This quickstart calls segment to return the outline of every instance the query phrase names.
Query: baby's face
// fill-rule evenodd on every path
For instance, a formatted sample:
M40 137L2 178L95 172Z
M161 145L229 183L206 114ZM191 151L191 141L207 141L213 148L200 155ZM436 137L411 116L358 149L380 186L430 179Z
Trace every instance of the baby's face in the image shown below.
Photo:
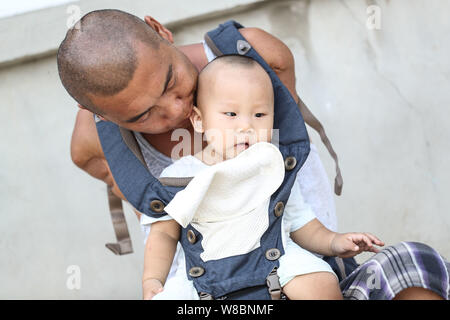
M274 102L272 85L268 74L259 66L246 67L225 65L219 72L213 73L200 80L197 101L200 115L198 119L201 123L201 128L205 134L208 146L212 150L224 160L232 158L253 144L259 142L271 142L274 114Z

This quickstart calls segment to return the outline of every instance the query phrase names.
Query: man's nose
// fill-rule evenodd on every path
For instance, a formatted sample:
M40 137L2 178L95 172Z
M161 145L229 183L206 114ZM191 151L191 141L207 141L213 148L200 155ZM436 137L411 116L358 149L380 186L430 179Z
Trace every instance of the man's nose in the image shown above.
M176 97L174 100L174 106L176 110L182 110L187 106L187 102L188 102L186 98Z
M169 118L175 118L179 117L181 113L189 107L192 103L192 102L188 97L184 98L178 97L176 97L171 99L167 99L165 102L167 107L165 108L166 114Z

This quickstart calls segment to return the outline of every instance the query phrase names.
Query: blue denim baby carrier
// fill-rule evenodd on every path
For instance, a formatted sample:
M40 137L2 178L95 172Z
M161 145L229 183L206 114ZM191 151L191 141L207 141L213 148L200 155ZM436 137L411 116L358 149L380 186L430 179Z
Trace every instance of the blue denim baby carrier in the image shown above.
M243 37L237 29L243 26L233 21L228 21L206 34L205 40L216 55L231 54L245 55L254 59L267 71L273 83L275 103L274 129L279 129L279 148L285 160L285 175L283 183L271 198L269 208L269 226L260 241L261 246L247 254L204 262L199 256L203 250L201 245L202 235L190 225L182 229L180 241L185 253L188 278L192 280L201 298L214 299L224 298L235 299L267 299L280 297L280 290L276 273L279 257L284 254L281 236L281 223L283 211L299 169L305 161L310 150L309 139L302 115L296 103L288 90L282 83L275 73ZM188 181L167 178L159 180L150 174L132 133L111 122L98 121L97 128L103 150L114 178L124 196L137 210L151 217L160 217L165 215L164 208L178 191L182 190ZM336 268L342 267L329 260L330 264Z

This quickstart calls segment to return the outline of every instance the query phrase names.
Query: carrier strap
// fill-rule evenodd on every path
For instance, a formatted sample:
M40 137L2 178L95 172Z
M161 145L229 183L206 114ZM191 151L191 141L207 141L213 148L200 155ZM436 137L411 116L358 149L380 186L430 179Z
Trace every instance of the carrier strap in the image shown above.
M332 146L331 143L326 134L323 126L320 122L308 108L303 102L300 98L299 98L297 103L305 121L307 124L317 131L323 143L326 147L332 158L334 159L336 168L336 175L335 179L334 190L336 195L341 195L343 184L343 180L340 169L337 155Z
M117 255L123 255L133 252L131 239L129 233L125 218L121 199L114 194L109 186L107 191L111 217L115 234L118 242L116 243L107 243L105 246ZM124 142L128 147L144 166L146 166L144 158L133 133L126 129L119 127L120 133ZM163 186L184 187L192 180L192 177L182 178L171 178L168 177L164 178L160 178L159 180Z
M193 178L194 177L162 177L158 179L161 183L164 186L183 187L187 186L189 183Z
M121 135L124 142L128 147L144 166L145 167L147 166L144 157L136 139L132 131L119 127L119 130Z
M281 286L279 281L279 277L277 273L277 267L274 267L267 277L266 279L266 283L268 291L272 300L285 300L286 296L283 294ZM199 300L216 300L211 294L204 292L199 292ZM231 298L229 297L240 293L243 291L254 290L254 288L245 288L226 296L218 298L218 300L226 300Z
M122 200L118 197L112 192L112 188L108 185L107 190L110 211L113 225L117 241L117 243L108 243L104 245L117 255L122 255L130 253L133 253L132 245L125 218L122 204Z
M146 168L147 166L144 157L136 139L132 131L119 127L120 133L124 142L133 153ZM158 179L163 186L184 187L191 181L193 177L164 177Z

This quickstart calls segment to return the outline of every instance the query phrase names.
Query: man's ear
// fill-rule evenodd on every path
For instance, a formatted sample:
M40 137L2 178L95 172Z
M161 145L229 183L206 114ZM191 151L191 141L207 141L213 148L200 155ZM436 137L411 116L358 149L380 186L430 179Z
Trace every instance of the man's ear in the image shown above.
M193 111L190 117L190 120L193 127L196 132L200 133L204 133L201 111L195 106L193 107Z
M147 25L148 25L153 29L163 38L172 43L174 42L172 32L170 31L166 28L158 21L152 17L150 16L145 16L144 19Z
M110 121L108 120L102 116L97 114L95 115L98 117L103 121Z
M87 108L83 106L80 104L78 104L78 107L83 110L85 110L92 113L92 111L91 111ZM103 121L109 121L106 119L102 116L98 114L95 115L100 118Z

